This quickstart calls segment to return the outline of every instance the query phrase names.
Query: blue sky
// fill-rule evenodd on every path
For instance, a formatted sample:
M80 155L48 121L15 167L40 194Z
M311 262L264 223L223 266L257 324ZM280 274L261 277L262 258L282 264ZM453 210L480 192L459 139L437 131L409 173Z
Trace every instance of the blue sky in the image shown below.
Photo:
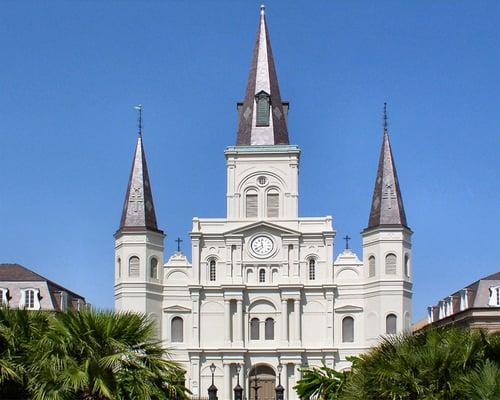
M167 233L166 258L175 248L174 238L181 236L186 249L192 216L220 217L225 215L225 146L234 144L236 132L236 101L243 98L258 18L259 1L162 2L98 1L72 2L5 1L0 5L0 181L0 262L19 262L87 297L95 306L113 307L113 234L118 226L136 134L136 117L132 105L144 104L144 139L159 224ZM498 29L500 6L498 1L411 2L391 1L268 1L267 16L283 99L290 100L289 129L291 141L302 148L300 175L300 215L305 216L333 215L337 235L335 255L343 248L342 236L350 234L354 249L360 254L360 231L366 226L381 141L383 101L388 101L390 134L409 224L413 230L414 318L423 316L427 305L479 278L500 269L498 235L500 216L500 35Z

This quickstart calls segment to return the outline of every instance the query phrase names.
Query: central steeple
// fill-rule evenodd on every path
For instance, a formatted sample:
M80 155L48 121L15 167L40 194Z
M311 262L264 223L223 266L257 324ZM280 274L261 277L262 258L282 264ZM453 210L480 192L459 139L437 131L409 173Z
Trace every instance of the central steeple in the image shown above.
M283 103L281 99L268 30L265 15L265 7L261 5L260 19L252 59L244 102L238 104L239 120L237 139L237 146L252 145L289 145L287 123L288 103Z

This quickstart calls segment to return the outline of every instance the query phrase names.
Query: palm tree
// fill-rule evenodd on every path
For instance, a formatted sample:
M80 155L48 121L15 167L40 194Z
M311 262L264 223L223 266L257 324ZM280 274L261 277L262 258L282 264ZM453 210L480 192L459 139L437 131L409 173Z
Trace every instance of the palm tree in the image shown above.
M301 399L308 399L313 398L323 400L329 400L340 399L340 395L348 376L347 372L339 372L323 364L323 366L319 367L304 368L300 370L302 376L294 388Z
M43 335L47 330L49 322L48 314L44 312L21 310L14 310L4 307L0 307L0 398L5 399L24 399L29 398L27 387L28 377L28 372L26 367L28 364L27 355L31 353L34 345Z
M470 375L474 370L478 374L493 374L491 368L484 370L485 364L488 360L498 368L500 364L500 358L495 356L498 340L493 336L477 330L445 329L430 329L413 336L386 337L380 346L359 357L351 378L345 389L343 399L379 399L384 400L409 399L434 399L445 400L470 398L466 393L477 389L473 387L466 387L464 381L474 385L474 375Z
M464 400L495 400L500 399L500 334L488 334L479 330L441 328L427 330L412 336L406 335L385 337L379 346L358 357L353 357L352 373L343 376L327 367L304 370L302 378L295 387L301 398L316 397L322 399L365 400Z
M48 331L39 341L31 356L29 388L35 400L81 399L86 400L127 399L163 399L186 398L188 393L183 383L177 378L184 373L176 363L165 358L167 353L154 338L154 325L147 317L132 313L122 313L116 314L112 312L85 310L78 312L58 313L53 316Z

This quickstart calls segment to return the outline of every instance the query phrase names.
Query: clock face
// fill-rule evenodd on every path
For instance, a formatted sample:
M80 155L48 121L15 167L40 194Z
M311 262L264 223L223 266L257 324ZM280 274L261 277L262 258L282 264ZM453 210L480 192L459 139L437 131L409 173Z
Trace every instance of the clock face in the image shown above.
M265 236L257 236L251 243L251 248L254 253L260 256L264 256L269 254L273 249L273 241L269 238Z

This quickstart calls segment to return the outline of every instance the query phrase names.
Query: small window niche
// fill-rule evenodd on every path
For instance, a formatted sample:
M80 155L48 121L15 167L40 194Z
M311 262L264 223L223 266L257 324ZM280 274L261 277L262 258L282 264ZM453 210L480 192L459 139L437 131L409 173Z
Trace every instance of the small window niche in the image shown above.
M270 98L269 94L264 91L260 91L255 97L256 103L256 126L270 126Z

